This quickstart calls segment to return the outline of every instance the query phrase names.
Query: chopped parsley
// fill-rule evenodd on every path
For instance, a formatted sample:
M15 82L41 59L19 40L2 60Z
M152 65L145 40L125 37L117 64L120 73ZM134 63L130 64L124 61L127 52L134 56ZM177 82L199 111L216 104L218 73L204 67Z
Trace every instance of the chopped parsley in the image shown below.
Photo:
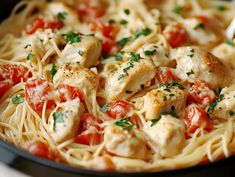
M142 30L142 31L138 29L136 31L134 35L134 39L136 39L140 37L141 36L147 36L152 33L152 30L150 28L146 28Z
M158 21L155 23L158 27L158 25L162 25L164 23L162 21Z
M84 55L84 51L80 50L79 49L78 53L81 57L82 56Z
M68 32L70 33L64 34L62 35L66 37L65 38L67 41L68 42L71 44L81 42L81 40L80 35L73 32Z
M156 49L152 49L154 50L146 50L145 49L144 54L150 56L148 55L152 55L156 53Z
M101 108L100 109L101 112L106 113L110 106L108 103L106 104Z
M191 53L187 55L188 57L192 58L194 55L194 49L191 49L190 51Z
M130 13L130 10L128 9L124 9L124 13L127 15L131 14Z
M12 98L12 103L15 104L20 104L24 102L24 98L20 95L18 95Z
M140 60L140 54L135 54L132 52L131 51L130 56L131 60L137 62Z
M235 112L233 111L229 111L229 115L232 116L234 116L235 114Z
M57 18L60 20L65 20L66 18L67 13L65 12L60 12L57 14Z
M207 111L208 112L213 111L215 107L216 107L218 103L222 101L224 97L224 94L222 94L218 96L215 102L211 103Z
M34 54L31 53L27 55L27 60L32 60L34 58Z
M202 23L198 23L194 28L195 30L200 29L204 29L205 27L206 26Z
M170 112L169 112L172 117L178 118L178 117L175 111L175 107L173 106L171 106Z
M65 117L63 113L61 112L57 112L53 113L53 119L54 121L53 128L55 132L56 124L56 123L63 122L64 122L64 117Z
M140 87L143 91L144 88L144 84L141 84Z
M129 65L122 70L125 72L126 72L130 69L134 67L133 61L131 61L127 64Z
M165 84L160 84L160 86L163 86L167 88L168 89L174 86L176 86L180 89L183 90L184 88L182 85L175 81L171 81L173 82Z
M116 42L118 43L117 44L122 47L124 47L131 39L131 37L125 37L120 40Z
M217 6L216 5L216 9L219 11L221 11L221 12L226 10L226 7L221 5Z
M53 78L57 71L56 65L53 63L50 71L51 77Z
M167 100L167 96L163 96L163 101L166 101Z
M107 22L110 24L114 24L115 22L115 20L113 19L111 19Z
M195 73L194 72L191 68L191 71L187 72L186 74L189 76Z
M233 41L234 40L229 40L225 42L227 45L234 46L235 44Z
M126 90L125 92L126 94L130 94L134 92L130 90Z
M122 19L120 22L121 25L125 25L129 23L127 22L129 21Z
M155 125L162 117L162 115L166 115L168 113L162 112L164 113L160 113L162 114L155 119L151 120L151 126L150 124L151 127Z
M134 124L130 121L130 117L126 117L126 118L119 120L115 122L115 125L118 126L122 127L123 129L130 130L134 127Z
M23 48L26 49L32 45L30 44L28 44Z
M118 78L118 80L120 80L126 76L125 74L120 74Z
M176 6L178 7L175 7L172 11L177 14L182 15L183 15L183 8L185 7L181 6Z
M116 61L122 61L122 56L123 58L122 53L123 52L119 52L115 54L114 57Z

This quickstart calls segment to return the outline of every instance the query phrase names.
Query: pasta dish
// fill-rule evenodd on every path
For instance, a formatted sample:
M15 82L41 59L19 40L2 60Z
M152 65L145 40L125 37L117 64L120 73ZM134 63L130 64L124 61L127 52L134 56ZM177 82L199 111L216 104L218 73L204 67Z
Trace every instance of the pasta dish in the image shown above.
M173 169L208 163L231 156L235 153L235 83L235 3L230 2L195 0L76 0L60 1L32 0L30 1L20 1L13 10L10 16L1 23L0 28L0 139L5 141L23 150L42 158L83 168L111 171L155 171Z

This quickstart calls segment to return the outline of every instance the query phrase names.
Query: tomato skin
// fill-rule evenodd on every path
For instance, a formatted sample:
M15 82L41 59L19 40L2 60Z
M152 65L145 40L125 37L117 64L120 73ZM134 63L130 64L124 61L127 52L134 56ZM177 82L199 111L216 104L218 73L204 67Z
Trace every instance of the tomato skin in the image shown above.
M112 55L112 56L116 54L116 53L120 51L121 47L120 49L120 46L117 45L115 41L107 38L101 41L102 45L102 53L105 55Z
M214 124L212 120L210 120L206 113L202 108L197 105L193 104L191 104L186 108L186 112L184 118L184 119L186 126L186 131L188 136L190 137L190 134L195 132L197 129L201 127L202 128L206 131L209 132L213 129L213 126Z
M107 115L114 119L120 119L125 117L130 110L131 109L131 105L127 102L123 100L117 100L112 102L108 105L110 105L109 108L106 113L109 114Z
M160 84L165 84L169 83L174 80L176 80L176 78L172 72L171 70L167 69L165 70L160 70L160 72L158 72L155 78L155 83Z
M51 83L46 80L41 79L39 78L40 79L35 79L28 81L25 85L25 92L26 98L29 104L32 108L35 111L40 115L41 115L43 108L44 103L47 102L46 108L47 110L52 108L56 106L56 104L52 95L53 95L53 91L54 91Z
M63 27L63 22L59 20L53 20L55 21L51 21L45 24L44 28L47 29L59 29Z
M7 81L0 81L0 99L13 85L11 82Z
M168 42L172 48L176 48L182 46L187 43L188 38L188 34L186 30L181 24L178 23L173 25L168 26L164 29L163 34L166 38Z
M36 141L31 143L26 147L26 151L32 154L40 157L43 158L50 160L55 160L56 156L54 152L44 143L40 141Z
M76 88L68 85L62 84L61 83L58 87L59 96L61 101L62 102L66 102L67 100L66 96L64 95L68 95L70 100L72 100L78 98L81 100L79 101L84 101L84 97L82 93L79 88Z
M208 26L210 22L209 21L208 17L201 15L195 17L200 20L203 24L207 26L207 24Z
M85 131L92 127L97 128L95 129L99 131L102 130L102 126L101 128L98 124L102 123L102 120L99 119L93 115L89 113L85 113L82 117L80 133L76 136L75 141L75 142L79 144L90 145L95 145L100 144L101 140L102 140L103 134L97 132L91 133L86 134Z
M199 104L202 108L206 108L208 106L213 102L216 100L216 95L212 89L211 89L209 84L207 82L203 81L196 81L191 87L189 90L189 93L187 99L188 102L193 102Z

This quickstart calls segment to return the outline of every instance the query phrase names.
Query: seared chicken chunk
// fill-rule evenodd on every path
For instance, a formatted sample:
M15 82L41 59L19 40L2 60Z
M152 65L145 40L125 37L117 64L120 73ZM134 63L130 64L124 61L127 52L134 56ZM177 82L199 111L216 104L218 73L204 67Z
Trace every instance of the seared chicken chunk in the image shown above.
M166 48L162 47L164 46L151 44L149 45L148 45L142 48L140 52L141 53L141 57L146 58L151 58L156 67L159 67L168 66L168 65L170 62L169 52Z
M157 122L153 125L148 124L144 126L144 132L149 136L151 141L152 147L156 153L157 153L162 157L172 157L181 151L185 144L185 128L184 123L182 120L175 118L170 115L162 115L159 121Z
M105 128L104 133L104 139L105 147L108 152L119 156L131 158L146 159L148 158L148 152L146 143L143 137L138 130L132 129L134 130L125 130L121 127L119 127L115 125L109 125Z
M144 86L149 86L151 81L154 77L156 74L156 69L153 63L150 59L140 59L138 62L128 61L120 65L120 66L115 73L111 73L108 77L106 81L105 89L107 98L108 103L109 102L114 99L127 99L137 92L141 90Z
M144 110L146 119L150 120L158 118L162 113L170 112L171 111L175 111L179 116L183 114L185 107L186 103L187 93L186 91L181 89L176 86L169 88L162 86L162 87L155 89L154 89L147 93L144 97L144 101L143 110Z
M225 73L225 68L223 64L221 63L220 59L211 54L211 53L203 51L203 50L197 47L180 47L182 48L178 48L178 50L175 55L174 58L176 60L177 64L175 72L176 76L182 80L183 81L187 81L190 83L194 83L198 80L203 80L210 84L213 88L218 88L223 82L224 77Z
M82 103L77 99L69 101L68 101L64 103L61 103L50 116L49 118L50 134L53 139L56 143L60 143L64 141L74 137L76 134L78 130L81 115L82 115L84 111L84 107Z
M215 107L213 106L215 105L211 105L208 110L210 116L216 118L226 119L234 115L235 111L235 85L231 85L233 86L223 88L220 94L217 99Z
M60 84L64 84L72 86L78 88L84 92L84 90L87 92L96 91L97 88L99 83L99 78L97 74L81 65L74 63L72 64L66 64L61 66L58 70L53 79L53 83L54 83L56 87Z
M99 41L94 36L90 36L86 35L88 36L81 36L81 41L73 44L68 43L62 52L62 54L60 58L59 57L58 62L61 66L61 64L70 63L78 63L88 68L97 65L99 57L100 57L101 53L101 46Z

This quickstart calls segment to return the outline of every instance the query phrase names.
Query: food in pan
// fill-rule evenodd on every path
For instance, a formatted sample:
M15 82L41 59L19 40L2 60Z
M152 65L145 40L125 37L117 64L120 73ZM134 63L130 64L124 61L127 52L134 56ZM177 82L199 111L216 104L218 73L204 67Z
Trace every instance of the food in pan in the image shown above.
M197 0L192 1L188 0L113 0L53 1L20 1L13 10L9 18L2 22L0 29L0 134L2 140L12 144L23 150L43 158L83 168L114 171L154 171L186 167L215 161L233 155L235 151L235 134L234 130L235 112L235 43L235 5L231 2L224 2Z

